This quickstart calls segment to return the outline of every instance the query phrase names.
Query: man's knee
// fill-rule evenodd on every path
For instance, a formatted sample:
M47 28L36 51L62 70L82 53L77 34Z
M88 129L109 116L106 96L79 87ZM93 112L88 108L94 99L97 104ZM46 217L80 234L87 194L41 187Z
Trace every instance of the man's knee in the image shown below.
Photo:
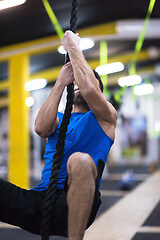
M91 174L95 180L97 176L97 170L94 162L92 158L89 154L85 153L77 152L75 153L73 153L69 158L67 164L67 168L68 174L79 176L82 175L84 176L85 175Z

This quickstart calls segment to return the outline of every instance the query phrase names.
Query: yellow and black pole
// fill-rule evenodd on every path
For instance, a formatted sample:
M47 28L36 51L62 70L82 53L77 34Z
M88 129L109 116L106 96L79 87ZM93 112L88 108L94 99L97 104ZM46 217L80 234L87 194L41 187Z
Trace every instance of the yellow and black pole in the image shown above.
M29 54L21 54L13 56L8 58L9 64L9 154L8 173L9 181L21 187L28 189L29 187L29 110L25 104L25 99L29 96L28 92L26 92L25 88L25 84L29 79ZM47 0L43 0L43 3L52 23L54 26L58 36L61 40L63 36L63 31L58 21Z

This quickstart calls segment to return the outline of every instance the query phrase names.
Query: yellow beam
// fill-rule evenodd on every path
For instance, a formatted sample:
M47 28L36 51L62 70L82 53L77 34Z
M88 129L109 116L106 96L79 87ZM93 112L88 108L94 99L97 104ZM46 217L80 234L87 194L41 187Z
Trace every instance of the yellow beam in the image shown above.
M35 40L28 42L18 44L11 46L5 47L0 50L0 62L6 61L10 59L13 55L14 56L22 54L39 54L44 52L57 50L58 46L60 45L60 41L56 36L52 36L47 38Z
M8 97L4 97L0 98L0 109L7 107L8 107L9 103L9 101Z
M125 53L124 53L120 55L118 55L114 57L109 57L108 59L108 63L118 62L122 62L122 63L126 64L132 61L134 54L134 52L127 52ZM149 54L147 50L144 50L140 52L137 57L137 62L140 61L144 61L148 59L150 59L150 58ZM96 59L97 60L93 60L89 61L89 65L93 68L96 68L99 64L100 66L100 61Z
M58 37L56 36L52 36L48 37L23 43L17 44L10 46L1 48L0 53L0 61L4 61L8 60L11 56L20 55L18 54L23 54L28 53L26 54L44 53L42 52L57 50L58 46L60 45L60 41ZM90 36L97 36L109 34L116 34L116 23L112 22L114 23L108 23L102 24L95 26L83 29L78 30L78 34L79 33L81 37Z
M108 76L108 84L109 88L111 86L118 85L118 79L122 77L125 77L126 75L126 73L122 72L119 73L112 75L113 74L109 75ZM155 67L153 66L149 67L148 67L137 69L136 74L144 76L143 75L149 74L152 75L150 74L155 74Z
M53 68L44 70L30 75L30 80L35 79L41 78L45 78L48 82L52 82L56 80L57 79L62 66L60 66ZM119 61L125 64L126 64L132 61L134 54L134 52L129 52L124 54L109 58L108 61L108 63L115 62ZM150 57L147 50L142 50L138 55L137 61L144 61L148 59L150 59ZM4 90L9 88L9 82L6 81L8 80L2 80L4 81L0 81L0 91ZM94 59L96 60L92 60L88 61L89 64L92 69L95 69L100 63L99 59ZM112 80L112 75L109 75L109 79L111 78ZM114 75L115 78L118 75ZM112 84L110 80L110 85Z
M25 100L28 95L24 88L25 83L28 81L29 69L29 59L27 55L19 55L10 59L9 71L10 79L9 104L9 125L10 132L9 139L10 143L9 154L9 181L21 187L25 188L29 188L29 111L25 104Z
M116 84L118 84L118 80L121 76L122 77L126 76L124 72L122 73L118 73L114 75L108 75L108 86L118 85ZM145 67L147 68L137 69L137 74L141 75L145 75L146 73L150 74L154 74L155 72L155 67ZM5 98L0 98L0 109L6 107L10 106L9 105L8 97L3 97ZM52 75L50 72L50 80L49 78L48 82L53 82L52 77L51 79Z
M0 83L0 91L5 91L3 90L9 89L9 83L8 79L4 79L6 80L1 80Z
M116 22L110 22L112 23L107 23L101 24L87 28L82 29L78 30L77 31L81 37L89 36L93 37L92 36L110 35L112 35L117 33L116 26Z
M30 80L38 79L41 78L45 78L48 82L52 82L56 80L59 75L60 71L62 67L63 66L59 66L57 67L48 69L35 73L30 75Z
M40 72L33 74L29 77L32 79L44 78L49 82L51 82L57 79L62 66L61 66L50 69L44 70ZM134 57L134 52L129 52L131 53L128 53L114 57L108 59L108 63L115 62L119 61L125 64L132 61L133 55ZM150 58L147 50L146 50L139 52L137 60L140 61L146 60ZM87 61L92 69L94 69L98 66L100 65L100 60L98 59L94 60Z
M54 82L58 77L59 73L61 69L61 67L57 67L56 69L49 69L45 71L44 71L31 75L31 79L45 78L48 82ZM108 77L108 86L117 85L118 83L118 79L121 77L125 76L126 73L122 72L112 75L114 74L109 74ZM155 67L151 66L152 67L140 68L142 69L137 69L137 74L143 75L148 73L149 74L154 74L155 72ZM97 63L99 60L97 61L89 62L89 66L90 65L92 69L93 69L97 68L94 66L98 66Z

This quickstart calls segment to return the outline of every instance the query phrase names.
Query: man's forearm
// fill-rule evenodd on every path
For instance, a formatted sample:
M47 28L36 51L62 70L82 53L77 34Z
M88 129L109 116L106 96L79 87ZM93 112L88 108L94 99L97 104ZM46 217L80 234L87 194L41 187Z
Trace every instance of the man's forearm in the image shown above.
M70 62L63 66L61 70L58 78L49 96L45 102L40 109L39 112L35 121L35 129L36 133L42 137L47 137L53 133L59 122L57 115L59 103L62 96L64 90L66 86L70 84L73 80L74 79L72 67Z
M70 48L68 52L69 54L70 59L72 66L74 74L74 77L76 82L82 93L83 95L86 90L88 90L89 92L90 87L99 87L98 82L95 78L92 70L88 64L83 54L83 53L80 48Z
M89 107L94 113L96 117L103 120L103 121L115 123L116 122L117 116L116 112L112 105L107 101L106 101L105 97L102 93L99 86L99 82L95 77L93 71L88 64L83 54L83 53L79 47L71 47L68 51L73 70L74 74L75 80L81 92Z
M58 83L60 82L56 82L50 94L47 99L42 106L39 111L35 121L35 132L42 137L46 137L50 135L54 130L56 127L58 123L57 115L59 103L63 92L64 90L64 86L60 84Z

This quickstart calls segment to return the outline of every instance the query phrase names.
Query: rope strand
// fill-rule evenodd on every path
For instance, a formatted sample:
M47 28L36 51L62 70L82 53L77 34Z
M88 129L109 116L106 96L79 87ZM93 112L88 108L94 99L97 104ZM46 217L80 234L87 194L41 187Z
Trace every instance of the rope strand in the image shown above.
M51 174L50 178L49 183L47 194L44 205L44 210L42 223L41 228L41 239L44 240L49 240L49 237L51 229L51 219L54 205L56 200L55 198L57 179L58 181L58 175L61 165L62 161L65 142L65 140L67 129L70 119L71 115L74 96L74 85L72 82L71 84L67 86L67 101L65 110L62 122L59 131L56 147L56 151L53 157L54 161L53 161ZM71 17L70 22L70 30L75 33L77 26L76 22L77 22L78 5L79 1L80 0L73 0L72 5ZM65 63L69 62L69 57L67 52L65 59Z

